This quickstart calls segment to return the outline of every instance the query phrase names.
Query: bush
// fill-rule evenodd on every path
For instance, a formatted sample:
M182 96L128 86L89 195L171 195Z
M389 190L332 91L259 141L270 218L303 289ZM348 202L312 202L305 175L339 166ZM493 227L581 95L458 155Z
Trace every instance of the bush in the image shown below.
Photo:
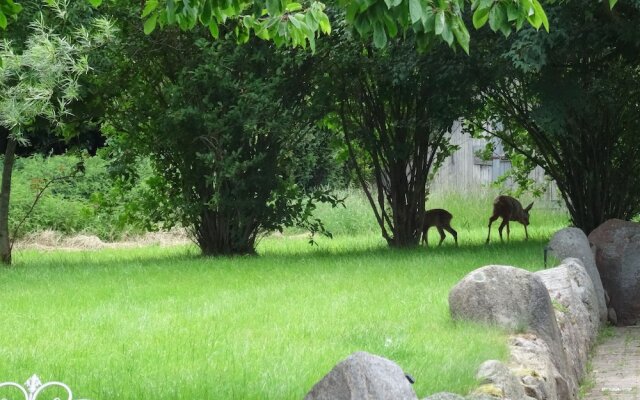
M26 158L20 158L16 161L11 200L10 224L12 234L19 222L24 220L18 232L18 237L31 233L49 229L58 231L64 234L89 233L96 235L105 240L117 239L128 233L138 233L142 230L127 219L127 207L138 192L135 187L131 192L123 192L109 174L109 162L101 157L83 157L71 155L44 157L37 155ZM39 192L47 182L56 177L68 176L82 160L85 172L73 178L55 181L43 193L30 215L24 219ZM144 164L139 168L144 171Z

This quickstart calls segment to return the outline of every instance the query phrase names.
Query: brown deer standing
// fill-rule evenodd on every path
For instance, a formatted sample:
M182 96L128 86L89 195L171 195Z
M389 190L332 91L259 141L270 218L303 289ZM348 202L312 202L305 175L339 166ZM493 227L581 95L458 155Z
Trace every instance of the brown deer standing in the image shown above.
M433 209L425 211L424 217L422 243L424 243L428 246L428 229L433 226L437 227L439 233L441 238L438 246L440 246L446 237L444 230L448 231L454 238L457 247L458 244L457 239L457 232L451 227L450 222L454 215L443 209Z
M517 221L524 225L526 238L525 240L528 240L528 234L527 227L529 224L529 213L534 203L529 204L524 210L519 201L513 197L501 195L494 200L493 209L493 214L489 220L489 229L486 243L489 243L491 227L492 223L500 217L502 218L502 222L499 228L499 232L501 243L503 240L502 232L505 225L507 228L507 238L509 241L510 232L509 221Z

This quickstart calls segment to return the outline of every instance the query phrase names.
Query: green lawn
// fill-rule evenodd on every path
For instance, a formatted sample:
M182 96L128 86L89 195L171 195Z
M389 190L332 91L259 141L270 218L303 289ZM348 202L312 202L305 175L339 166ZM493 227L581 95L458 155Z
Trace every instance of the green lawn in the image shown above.
M304 238L267 238L260 243L260 256L212 259L199 258L194 247L47 253L26 250L15 254L15 268L0 270L1 316L0 345L0 381L11 380L22 382L35 372L45 380L59 380L69 384L78 398L97 399L300 399L333 365L354 351L363 350L392 359L415 377L418 396L445 390L465 393L474 386L474 370L486 359L507 357L503 333L483 327L452 323L448 314L447 297L450 288L469 271L486 264L499 263L534 269L542 268L542 250L549 232L558 227L548 224L530 229L534 240L522 242L522 227L513 226L514 240L509 244L482 245L486 228L459 226L461 246L457 248L447 243L444 247L403 251L388 250L376 234L353 237L339 235L333 240L319 240L320 247L310 247Z

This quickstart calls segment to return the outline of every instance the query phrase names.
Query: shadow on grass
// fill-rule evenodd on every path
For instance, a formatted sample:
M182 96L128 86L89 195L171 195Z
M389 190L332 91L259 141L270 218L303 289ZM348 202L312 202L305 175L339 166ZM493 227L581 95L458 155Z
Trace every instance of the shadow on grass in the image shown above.
M220 267L227 268L238 260L240 266L247 266L255 260L262 260L257 264L264 265L264 261L277 265L295 265L312 263L316 260L324 261L330 259L335 262L348 262L358 259L387 259L391 264L395 260L422 259L426 261L452 257L468 260L485 260L495 258L497 263L504 256L521 252L539 252L539 268L543 267L543 249L547 242L541 238L527 241L514 241L502 243L466 243L456 247L451 244L429 247L421 246L400 249L387 247L384 243L369 242L361 244L354 241L355 246L337 246L332 242L325 242L316 247L298 242L296 246L280 247L276 244L267 249L259 250L259 255L235 256L203 257L195 246L179 246L168 248L153 247L130 249L113 249L71 252L65 251L44 252L40 251L24 250L16 253L14 266L7 271L41 267L53 269L61 268L78 269L88 269L97 268L115 270L126 268L146 268L150 267L175 269L178 264L182 268L213 268Z

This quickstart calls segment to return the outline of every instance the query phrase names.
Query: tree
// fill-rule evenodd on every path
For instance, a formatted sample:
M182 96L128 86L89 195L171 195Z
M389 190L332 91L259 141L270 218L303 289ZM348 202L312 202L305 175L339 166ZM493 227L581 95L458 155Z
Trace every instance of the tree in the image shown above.
M279 45L284 44L306 47L307 43L314 50L316 36L322 33L328 34L331 28L329 19L324 11L325 5L319 1L299 2L292 0L193 0L186 2L171 0L145 0L141 16L144 20L144 31L150 34L157 26L178 25L184 30L191 30L199 23L208 27L212 36L218 39L221 27L231 21L238 42L245 44L252 32L261 39L270 40ZM421 49L429 48L438 38L453 46L458 45L468 53L470 36L463 17L467 2L462 0L341 0L337 3L346 13L346 20L363 36L372 37L376 47L384 47L389 39L410 32L414 34ZM537 29L543 25L548 32L549 27L546 15L538 0L473 0L470 7L473 12L473 24L476 29L488 23L494 32L500 31L507 37L513 29L519 30L526 22ZM11 0L0 0L0 28L5 28L7 24L6 16L14 17L22 8ZM95 7L101 6L104 0L86 0ZM609 0L612 7L618 0Z
M296 93L295 54L276 52L272 44L253 40L245 46L237 46L233 40L209 41L201 29L186 33L165 31L148 36L129 36L114 52L113 57L123 57L117 63L116 76L139 76L141 79L123 81L119 95L111 103L107 116L110 144L127 164L140 157L150 157L156 176L148 182L149 190L140 205L138 216L146 218L150 225L162 222L166 228L178 223L188 229L204 255L253 254L258 238L267 233L293 225L299 225L313 232L324 232L323 225L311 215L317 201L336 201L324 191L306 191L303 186L304 177L314 161L308 154L309 143L314 141L314 127L306 122L300 104L304 104L301 94ZM189 54L188 59L178 54Z
M384 49L375 49L356 39L350 39L347 32L328 51L318 55L326 61L319 69L326 71L327 80L320 86L320 91L328 94L327 107L334 112L327 121L343 133L348 148L351 162L374 213L382 234L389 245L395 247L415 246L419 243L428 191L429 181L441 163L456 148L449 143L451 126L467 108L475 107L475 102L466 85L468 79L464 74L464 56L451 54L449 50L440 46L427 55L419 55L415 49L415 42L411 39L393 41ZM367 169L372 169L373 183L364 175Z
M0 196L0 262L10 265L12 245L9 235L9 209L12 173L17 145L28 145L27 133L40 121L44 120L51 124L60 126L68 112L68 105L78 98L78 78L89 71L88 53L94 46L103 43L111 37L112 31L110 21L103 19L94 19L91 31L83 26L75 26L76 30L70 33L63 29L66 21L65 2L50 1L51 13L48 17L42 14L30 23L29 35L20 51L14 50L11 42L6 41L0 45L0 91L0 125L10 131L5 151Z
M474 128L481 128L501 139L514 152L524 158L529 169L538 164L556 182L575 225L588 233L609 218L629 219L640 213L640 59L640 37L636 34L640 21L640 7L636 1L620 2L613 11L601 3L575 0L562 5L548 7L551 22L559 28L544 38L527 30L502 44L503 51L500 59L495 59L496 43L492 41L492 48L476 53L482 60L476 71L480 80L491 83L483 89L481 96L488 107L471 119Z
M142 15L145 20L145 30L151 32L157 24L177 24L183 29L191 29L198 23L208 26L213 36L218 37L220 25L232 18L235 22L235 30L240 42L246 41L252 32L258 37L273 41L277 44L289 44L305 47L307 43L314 49L316 33L330 33L329 19L324 11L325 4L315 1L304 3L288 0L193 0L188 3L177 2L173 0L147 0ZM336 3L346 14L346 21L363 37L372 37L377 48L385 47L389 39L411 32L415 38L419 48L426 49L438 38L452 46L456 44L468 52L470 35L462 16L468 3L463 0L340 0ZM549 31L548 21L539 0L474 0L471 4L473 15L473 24L477 29L488 22L493 32L500 31L507 35L515 28L519 29L527 22L537 29L543 26Z

